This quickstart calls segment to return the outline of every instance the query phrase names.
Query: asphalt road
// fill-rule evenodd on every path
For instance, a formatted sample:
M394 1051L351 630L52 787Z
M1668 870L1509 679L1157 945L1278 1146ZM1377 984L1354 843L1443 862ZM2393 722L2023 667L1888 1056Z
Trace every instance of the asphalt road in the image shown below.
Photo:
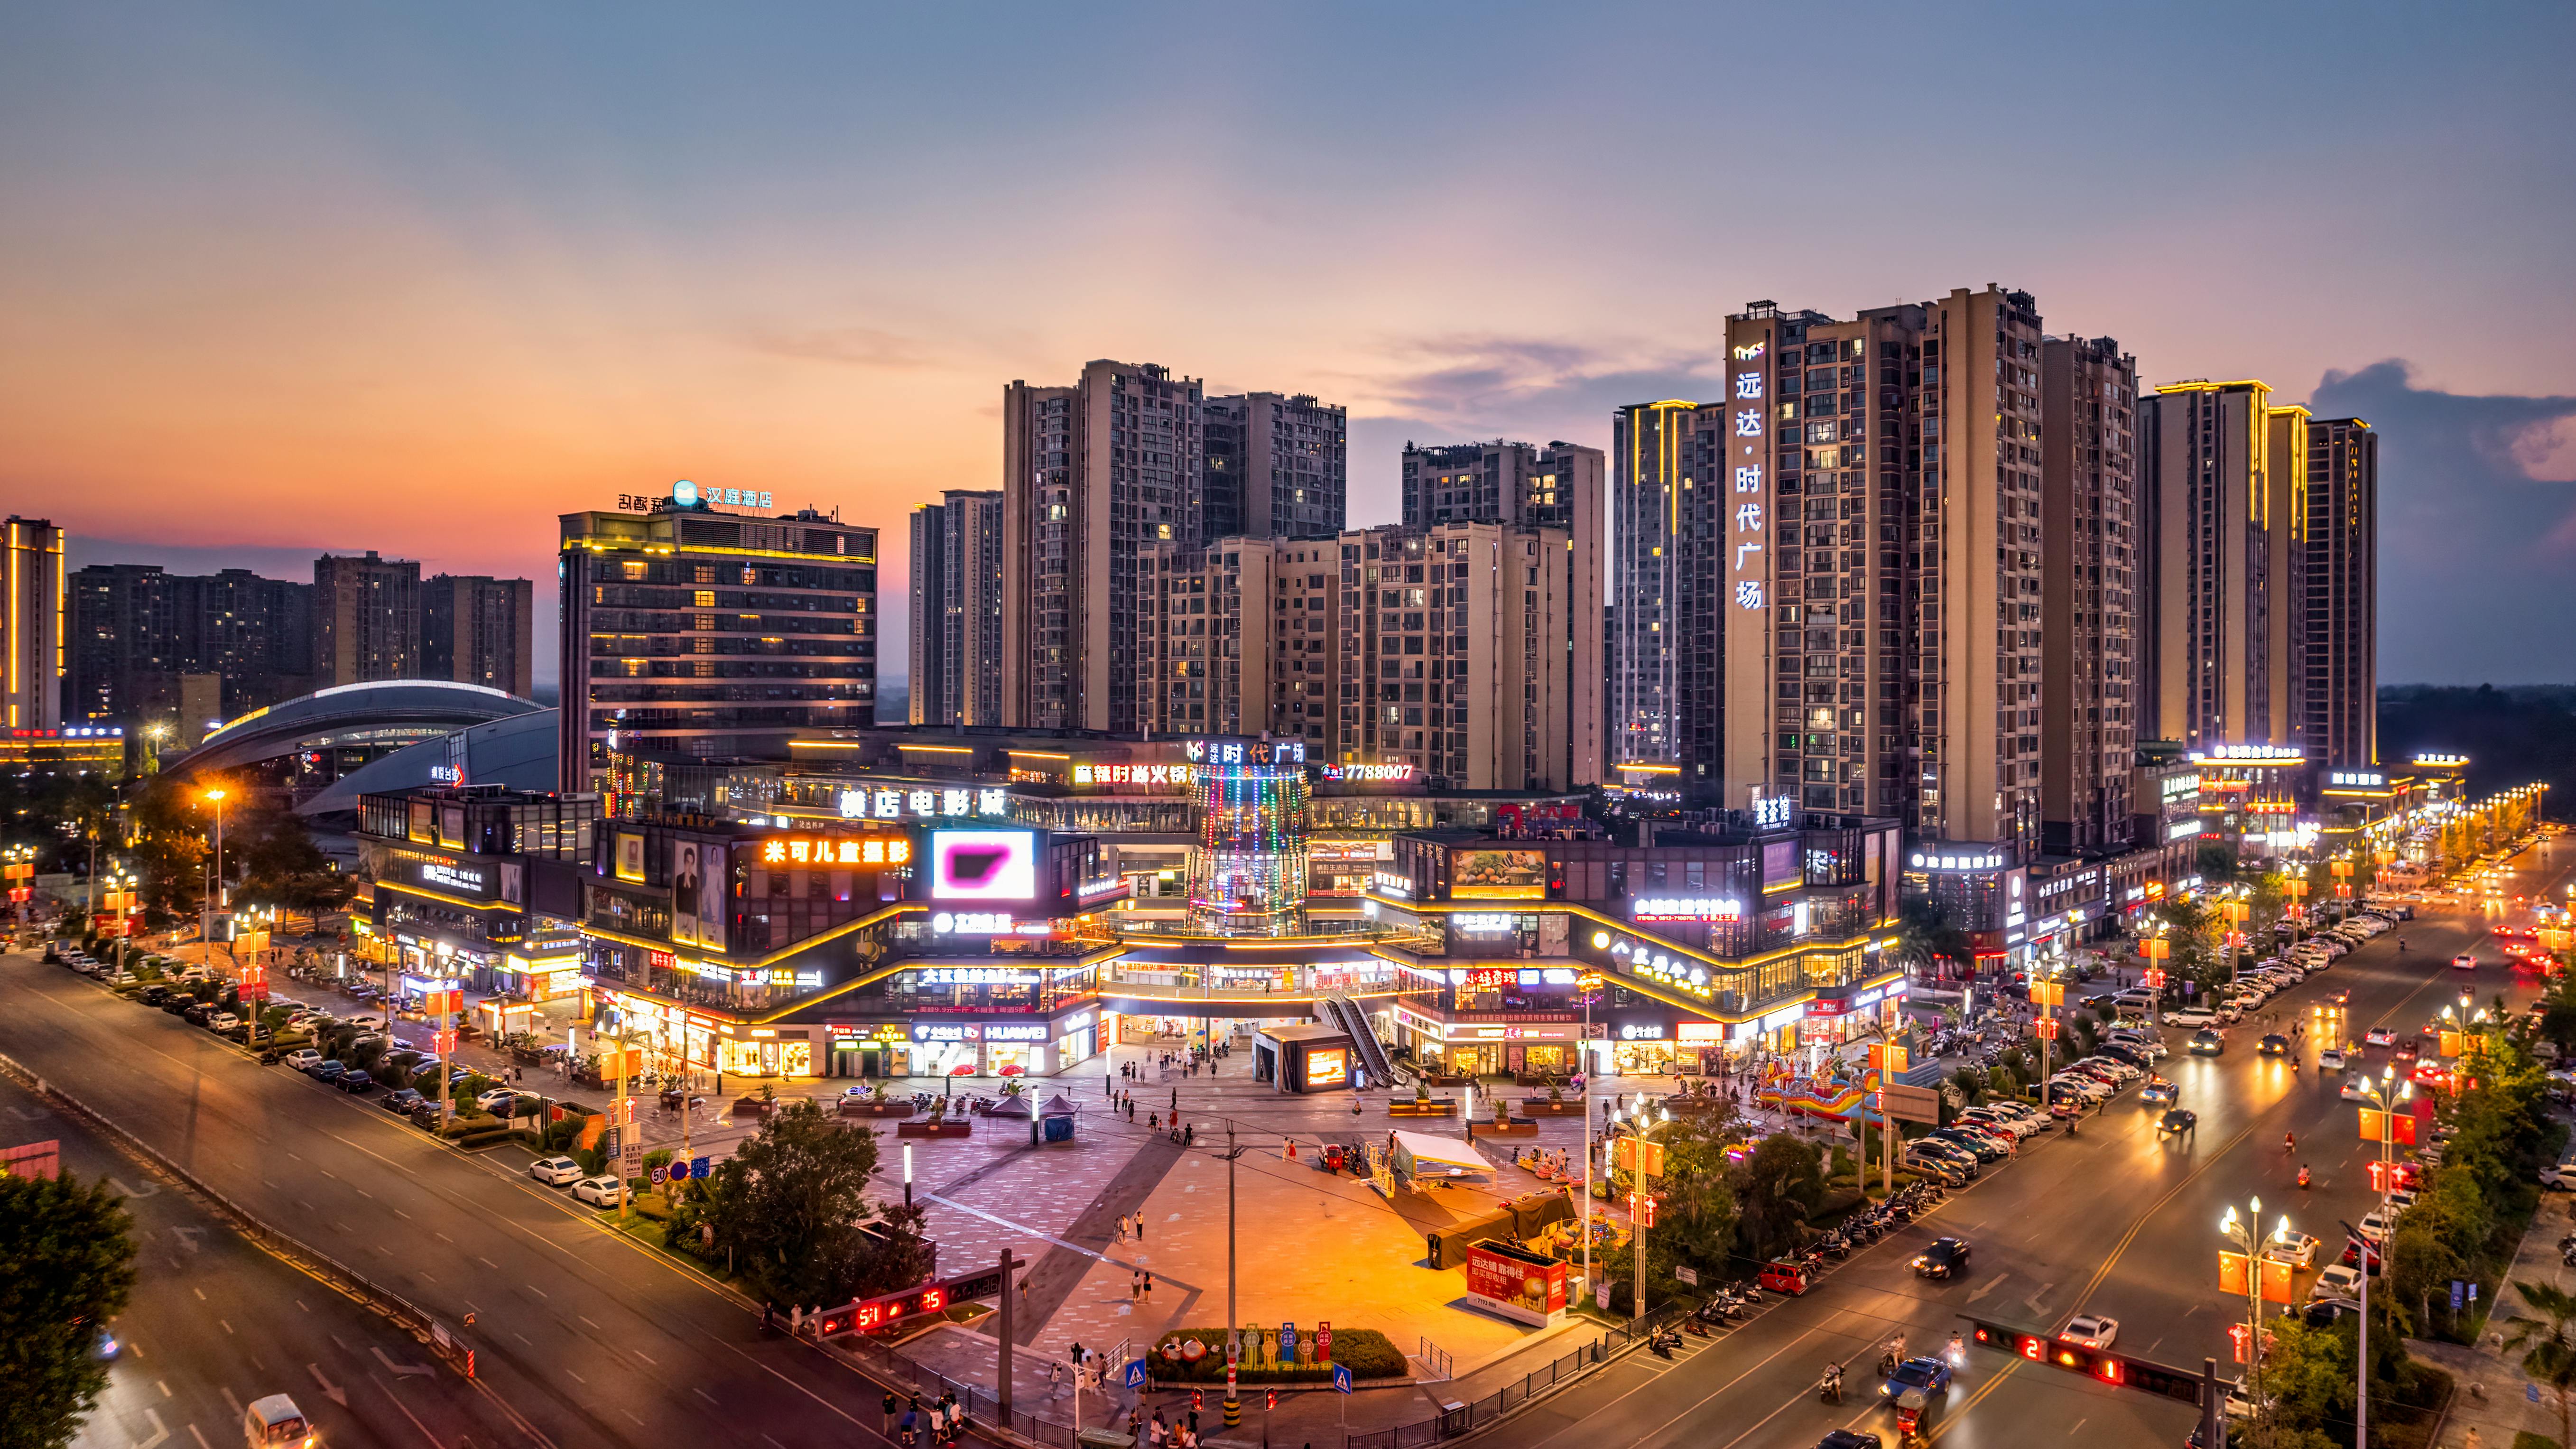
M2195 1134L2157 1139L2158 1108L2138 1105L2134 1087L2084 1123L2076 1139L2045 1135L1926 1217L1842 1265L1805 1298L1782 1303L1716 1342L1692 1339L1675 1364L1637 1356L1521 1419L1507 1441L1531 1449L1585 1449L1607 1443L1658 1449L1772 1449L1813 1445L1832 1427L1895 1434L1870 1375L1890 1333L1905 1332L1911 1352L1938 1351L1968 1311L2051 1332L2080 1310L2107 1313L2121 1322L2117 1348L2185 1369L2212 1357L2232 1377L2227 1327L2243 1306L2217 1292L2218 1224L2227 1207L2260 1196L2267 1228L2281 1213L2341 1251L2336 1219L2356 1221L2376 1203L2365 1170L2377 1147L2358 1141L2355 1108L2310 1066L2299 1073L2253 1050L2262 1029L2251 1020L2231 1029L2223 1056L2192 1059L2180 1050L2189 1033L2167 1029L2176 1053L2162 1067L2200 1118ZM1973 1348L1951 1394L1926 1417L1932 1439L1962 1449L2047 1445L2178 1445L2197 1419L2190 1406ZM2349 989L2349 1034L2383 1023L2412 1032L2470 988L2482 1004L2501 990L2517 1002L2533 994L2533 978L2515 978L2487 937L2491 916L2475 907L2423 912L2270 1003L2284 1022L2307 1019L2309 1004ZM1976 1249L1973 1271L1948 1283L1914 1278L1907 1263L1934 1236L1964 1235ZM2576 859L2576 843L2523 855L2521 892L2556 891ZM1851 1362L1843 1405L1820 1403L1814 1384L1830 1360ZM2481 958L2474 972L2447 964L2464 947ZM2302 1160L2316 1179L2304 1193L2294 1182ZM2297 1135L2297 1154L2283 1152L2282 1133ZM2388 1051L2364 1053L2374 1075Z
M138 1249L136 1289L114 1327L123 1349L110 1365L109 1384L76 1443L101 1449L166 1442L189 1445L235 1442L247 1402L276 1392L291 1393L332 1445L388 1449L516 1443L508 1420L470 1384L438 1366L417 1341L370 1310L244 1240L194 1197L144 1171L90 1131L6 1077L0 1079L0 1134L10 1142L58 1140L65 1172L90 1181L105 1175L125 1197Z
M676 1442L798 1449L820 1444L880 1444L876 1387L817 1350L760 1332L758 1308L607 1229L600 1214L520 1174L526 1154L463 1156L390 1116L370 1098L353 1098L280 1068L261 1068L210 1034L107 993L91 981L28 955L0 956L0 1050L156 1147L233 1200L455 1325L473 1311L478 1374L494 1396L534 1429L491 1442L661 1447ZM252 1344L302 1342L295 1297L318 1309L324 1289L246 1293L240 1302L214 1302L196 1327L201 1358L154 1350L186 1332L138 1332L141 1366L170 1381L164 1424L187 1382L191 1417L216 1443L229 1420L201 1406L273 1381L317 1416L361 1418L386 1435L405 1427L363 1375L373 1344L342 1330L355 1352L322 1359L316 1347L234 1360L215 1346L228 1336ZM171 1255L147 1252L144 1294L163 1293ZM304 1366L310 1360L351 1397L344 1417ZM429 1362L425 1353L386 1344L396 1362ZM119 1392L118 1416L153 1407Z

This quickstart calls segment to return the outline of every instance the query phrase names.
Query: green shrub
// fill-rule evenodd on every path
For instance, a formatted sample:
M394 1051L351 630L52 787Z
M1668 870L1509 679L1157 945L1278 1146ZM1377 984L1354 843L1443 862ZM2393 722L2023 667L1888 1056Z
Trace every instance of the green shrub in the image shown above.
M510 1140L513 1134L506 1126L490 1128L482 1128L457 1134L453 1139L460 1148L473 1149L496 1145Z
M1247 1356L1246 1366L1237 1367L1240 1382L1329 1382L1333 1365L1347 1367L1355 1379L1404 1377L1408 1372L1405 1358L1380 1331L1351 1328L1333 1332L1333 1364L1282 1365L1268 1370L1257 1367L1257 1357ZM1225 1377L1224 1348L1227 1331L1221 1328L1189 1328L1167 1333L1157 1340L1157 1351L1149 1356L1149 1369L1158 1380L1181 1382L1223 1382ZM1194 1366L1167 1359L1159 1351L1161 1343L1187 1338L1197 1340L1209 1348ZM1300 1327L1301 1340L1312 1331L1312 1324Z
M2560 1449L2559 1441L2546 1435L2525 1430L2517 1432L2510 1449Z

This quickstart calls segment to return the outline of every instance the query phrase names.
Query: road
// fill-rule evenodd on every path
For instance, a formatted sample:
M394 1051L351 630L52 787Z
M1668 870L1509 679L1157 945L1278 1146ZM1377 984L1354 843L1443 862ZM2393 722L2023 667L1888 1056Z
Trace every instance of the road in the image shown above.
M77 1443L119 1449L163 1439L183 1445L233 1442L249 1400L287 1392L323 1427L329 1443L368 1449L517 1442L507 1418L463 1379L439 1367L418 1342L371 1310L246 1241L195 1197L145 1172L78 1121L65 1116L13 1081L0 1076L0 1133L10 1141L59 1140L64 1172L89 1180L107 1176L125 1196L138 1248L136 1289L114 1327L123 1349L110 1366L109 1384Z
M2254 1052L2261 1031L2250 1021L2232 1029L2222 1057L2190 1058L2179 1050L2188 1033L2169 1029L2177 1054L2163 1065L2200 1119L2195 1134L2157 1139L2157 1116L2126 1091L2072 1140L2050 1135L1901 1232L1856 1256L1805 1298L1779 1303L1753 1323L1714 1343L1692 1339L1677 1363L1634 1358L1537 1408L1506 1436L1518 1449L1582 1449L1610 1443L1657 1449L1759 1449L1812 1445L1833 1427L1895 1435L1868 1375L1887 1336L1902 1331L1915 1351L1938 1350L1969 1310L2052 1332L2081 1309L2119 1319L2118 1348L2182 1368L2214 1357L2232 1375L2227 1327L2243 1306L2216 1291L2218 1224L2228 1206L2261 1197L2267 1227L2279 1214L2340 1247L2336 1219L2356 1221L2375 1204L2353 1110L2327 1081ZM1926 1418L1933 1439L1956 1449L2004 1449L2056 1442L2109 1446L2178 1445L2197 1418L2191 1406L1973 1349L1948 1401ZM2409 1033L2470 988L2482 1003L2501 991L2517 1001L2533 995L2533 978L2516 979L2487 938L2490 915L2476 907L2426 913L2359 948L2269 1005L2287 1023L2333 992L2350 990L2350 1033L2383 1023ZM1976 1246L1974 1270L1952 1283L1915 1279L1907 1264L1934 1236L1963 1235ZM2520 856L2523 893L2555 892L2576 859L2576 844ZM1854 1362L1842 1406L1819 1403L1813 1386L1826 1361ZM2464 948L2481 958L2475 972L2447 965ZM2301 1160L2316 1176L2308 1191L2294 1186ZM2297 1135L2298 1154L2283 1152L2282 1133ZM2374 1074L2388 1052L2365 1053Z
M877 1388L814 1348L761 1334L758 1307L606 1228L599 1214L517 1172L526 1155L465 1157L390 1116L370 1098L353 1098L279 1068L261 1068L215 1037L29 955L0 955L0 1050L155 1147L246 1209L382 1282L453 1326L473 1311L478 1373L494 1396L534 1431L483 1442L657 1448L676 1441L798 1449L821 1443L879 1445ZM328 1428L367 1423L389 1433L375 1390L359 1386L370 1343L343 1331L356 1353L228 1359L207 1345L188 1370L192 1421L207 1424L210 1444L228 1421L196 1406L274 1380ZM197 1332L261 1342L303 1342L292 1297L318 1308L319 1285L306 1295L252 1294L239 1308L219 1302ZM164 1293L171 1255L146 1251L143 1293ZM351 1397L344 1412L303 1367L308 1358ZM138 1333L145 1365L167 1376L155 1351L170 1335Z

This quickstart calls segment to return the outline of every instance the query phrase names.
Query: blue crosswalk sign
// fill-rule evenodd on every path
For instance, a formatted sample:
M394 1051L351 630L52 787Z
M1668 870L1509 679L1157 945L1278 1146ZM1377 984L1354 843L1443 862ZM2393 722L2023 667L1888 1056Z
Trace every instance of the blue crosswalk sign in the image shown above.
M1146 1381L1147 1371L1145 1362L1141 1359L1130 1360L1125 1369L1123 1377L1124 1385L1131 1388L1142 1388Z
M1333 1369L1333 1385L1336 1391L1343 1394L1352 1393L1352 1376L1347 1366L1336 1364Z

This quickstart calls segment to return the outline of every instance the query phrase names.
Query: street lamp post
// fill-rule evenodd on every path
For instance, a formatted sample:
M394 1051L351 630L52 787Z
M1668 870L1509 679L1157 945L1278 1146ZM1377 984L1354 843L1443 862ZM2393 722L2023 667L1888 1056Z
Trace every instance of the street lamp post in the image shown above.
M213 854L210 860L210 879L201 907L201 948L210 968L212 951L211 918L222 881L223 807L228 792L220 787L206 791L206 798L213 803L216 810Z
M2261 1207L2259 1197L2249 1199L2247 1216L2240 1219L2236 1207L2229 1206L2219 1226L2222 1234L2244 1248L2248 1299L2247 1384L2249 1390L2258 1389L2261 1354L2262 1250L2270 1243L2287 1239L2292 1228L2285 1214L2271 1234L2262 1235L2259 1222Z
M1241 1332L1237 1306L1237 1232L1236 1162L1247 1149L1236 1144L1235 1126L1229 1119L1224 1159L1227 1165L1227 1321L1226 1350L1227 1382L1223 1410L1224 1425L1229 1428L1239 1427L1240 1417L1237 1376L1241 1352ZM1076 1426L1079 1431L1078 1412Z
M1646 1268L1645 1233L1651 1217L1651 1201L1647 1189L1649 1132L1671 1120L1668 1108L1654 1108L1654 1119L1649 1122L1646 1093L1639 1092L1631 1117L1615 1107L1611 1119L1614 1134L1624 1125L1634 1143L1632 1166L1633 1191L1631 1196L1632 1246L1634 1273L1632 1320L1644 1317Z

